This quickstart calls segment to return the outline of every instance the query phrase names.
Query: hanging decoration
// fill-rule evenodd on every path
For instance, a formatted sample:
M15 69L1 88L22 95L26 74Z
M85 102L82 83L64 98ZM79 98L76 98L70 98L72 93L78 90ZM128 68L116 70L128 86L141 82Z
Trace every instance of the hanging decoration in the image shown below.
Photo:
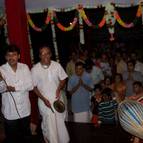
M117 11L115 8L113 3L107 3L105 6L105 13L102 19L99 24L96 25L92 24L85 13L85 12L82 5L80 4L78 5L77 10L78 11L80 16L85 22L89 27L98 28L102 28L105 24L106 23L108 28L111 35L114 34L114 25L116 20L122 26L126 28L130 28L134 26L136 23L139 17L141 17L143 9L140 3L136 16L135 20L129 24L125 23L120 17ZM55 12L54 11L50 11L49 9L46 20L45 21L45 25L40 28L36 26L30 17L29 13L28 15L27 13L27 18L30 26L35 30L39 32L43 31L49 23L51 19L51 16L52 12L54 12L53 17L53 21L56 23L57 27L63 31L69 31L73 29L77 23L78 20L77 13L74 19L70 24L68 27L64 27L58 20Z
M102 28L104 25L106 21L105 18L105 17L104 15L101 21L98 25L94 25L91 23L86 15L82 5L79 4L77 9L80 15L81 18L82 16L82 18L86 24L90 27L97 28Z
M47 14L47 16L45 21L45 25L40 28L35 25L31 18L29 14L27 14L27 19L29 24L34 30L38 32L43 32L41 31L45 30L51 19L51 11L49 10Z
M115 8L113 3L107 3L105 7L105 14L106 24L108 28L108 30L110 34L110 41L114 41L114 31L115 33L114 25L116 21L114 17L114 14Z
M136 14L136 18L132 21L134 22L129 23L129 24L124 22L120 17L117 11L115 9L114 16L115 18L120 25L125 28L129 28L134 27L134 24L135 26L137 22L139 17L141 17L142 13L142 10L141 3L138 7L137 13Z
M69 23L71 24L67 27L65 27L60 23L59 22L57 18L55 11L54 14L53 20L56 24L57 27L61 30L67 32L65 31L69 31L73 30L73 29L77 23L78 21L78 17L76 12L76 15L73 21Z
M115 39L114 36L115 29L114 27L116 20L122 27L126 28L130 28L136 25L138 21L138 20L142 15L142 23L143 21L143 3L140 3L136 14L136 18L130 23L125 23L121 18L119 15L119 13L115 9L115 5L112 3L107 3L105 6L105 12L103 17L99 24L94 25L88 18L84 10L83 5L79 4L78 5L76 9L77 9L78 15L77 12L73 20L69 25L68 27L63 26L59 21L56 15L56 12L54 11L58 11L56 9L52 10L49 9L47 15L44 26L43 26L40 28L36 26L30 17L30 16L28 13L27 16L28 22L31 27L38 32L45 30L45 29L50 22L51 22L53 30L53 32L55 32L54 27L54 23L55 23L57 27L61 30L65 32L68 31L73 30L73 29L76 25L79 19L80 37L80 42L83 43L84 43L84 37L83 24L83 20L89 27L96 28L102 28L105 24L106 23L108 30L110 34L110 41L112 41ZM72 9L65 10L67 9L60 9L63 11L69 11Z
M79 13L79 33L80 31L79 35L80 33L79 37L80 35L79 39L80 37L80 42L81 44L85 44L84 34L83 23L82 17L81 17Z
M60 62L59 58L59 54L58 50L56 37L55 26L53 19L54 19L54 12L51 10L50 9L51 13L51 22L52 36L53 42L55 53L57 63L58 62Z
M33 66L34 62L34 58L32 45L30 33L29 28L27 25L28 37L30 50L31 63Z
M87 17L84 10L82 5L80 4L79 4L77 9L79 13L81 18L83 18L83 19L88 26L91 27L92 25L92 24Z

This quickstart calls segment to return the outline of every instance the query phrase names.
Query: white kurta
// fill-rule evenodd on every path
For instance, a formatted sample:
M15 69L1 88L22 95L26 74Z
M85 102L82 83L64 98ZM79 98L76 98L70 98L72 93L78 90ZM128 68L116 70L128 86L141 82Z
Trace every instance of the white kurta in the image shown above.
M46 69L43 68L40 63L36 64L32 69L32 74L34 86L37 87L41 94L49 100L52 106L53 106L53 103L56 99L56 90L59 84L60 80L63 80L67 78L67 75L64 70L59 63L52 61L51 62L50 66ZM51 113L53 112L45 105L41 99L39 99L39 104L38 102L40 114L42 115L42 129L44 137L48 139L50 143L68 143L69 141L69 137L64 121L65 114L57 113L55 110L55 113Z
M0 71L7 84L7 85L15 87L16 92L11 92L16 104L18 111L20 115L20 118L19 116L16 109L14 102L9 92L3 92L2 95L2 112L5 118L9 120L13 120L25 117L30 115L31 109L29 97L29 91L33 89L33 87L31 73L27 65L20 63L19 62L17 68L16 72L14 72L8 63L6 63L0 67Z

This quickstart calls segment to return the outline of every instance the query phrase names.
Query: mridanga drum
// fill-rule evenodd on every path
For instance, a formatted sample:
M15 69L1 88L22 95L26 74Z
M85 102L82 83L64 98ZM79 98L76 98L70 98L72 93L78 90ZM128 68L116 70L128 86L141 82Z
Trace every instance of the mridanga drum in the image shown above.
M118 114L120 123L124 130L125 130L131 134L135 136L141 138L139 139L143 139L143 105L140 103L136 101L130 100L125 100L119 104L118 109Z

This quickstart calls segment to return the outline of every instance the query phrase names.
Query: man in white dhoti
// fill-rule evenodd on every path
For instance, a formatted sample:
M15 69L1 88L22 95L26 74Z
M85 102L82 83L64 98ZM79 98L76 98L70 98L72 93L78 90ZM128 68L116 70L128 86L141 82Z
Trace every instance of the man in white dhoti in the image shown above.
M44 46L39 49L40 56L40 62L35 65L32 69L32 74L34 86L34 90L37 95L38 95L39 99L38 103L39 107L39 110L42 117L42 121L41 125L44 138L45 142L48 143L68 143L69 141L69 136L65 125L64 118L65 117L64 113L59 113L54 110L54 112L54 114L51 109L52 108L54 109L53 104L54 101L60 98L61 94L60 93L65 84L67 76L67 75L64 70L60 64L56 62L51 60L51 51L49 47L45 46Z

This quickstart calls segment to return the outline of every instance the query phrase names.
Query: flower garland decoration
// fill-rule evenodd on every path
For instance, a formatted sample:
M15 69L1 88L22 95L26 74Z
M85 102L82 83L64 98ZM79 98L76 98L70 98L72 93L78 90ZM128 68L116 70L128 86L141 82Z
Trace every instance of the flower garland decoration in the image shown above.
M97 28L101 28L105 25L106 19L105 21L105 17L104 15L101 21L98 25L93 25L89 20L86 15L82 5L80 3L77 8L78 11L80 15L88 26L90 27Z
M79 4L77 9L80 15L88 26L90 27L94 25L89 21L89 20L86 15L82 5L80 4Z
M29 44L30 50L30 54L32 66L34 63L34 58L33 51L31 38L29 28L27 25L28 37Z
M34 30L38 32L43 32L41 31L45 30L51 19L51 11L49 10L47 14L47 16L45 21L45 25L40 28L35 25L31 18L29 14L27 14L27 19L29 24Z
M128 24L123 21L120 17L118 13L115 9L115 7L113 3L107 3L105 6L105 13L102 19L99 24L96 25L92 24L85 13L83 6L84 5L79 4L77 7L77 10L80 16L85 22L89 27L96 28L102 28L105 24L105 22L107 26L110 34L111 35L110 40L113 41L114 39L114 25L116 21L122 26L126 28L130 28L134 26L137 22L139 17L141 17L143 9L142 7L142 3L140 3L140 4L137 11L136 17L134 21ZM72 22L68 27L63 26L58 20L56 14L53 10L48 10L48 11L44 26L43 26L40 28L35 25L31 18L29 14L27 14L27 17L29 25L35 30L39 32L43 31L51 21L51 15L53 15L53 19L52 20L60 30L65 31L69 31L73 29L77 23L78 21L78 17L76 13L76 15Z
M137 11L136 16L136 17L133 22L129 23L129 24L124 22L120 17L117 11L114 12L114 16L117 21L122 27L126 28L130 28L134 26L137 22L139 17L141 17L142 13L142 11L141 4L140 4Z
M78 12L79 20L79 36L80 42L81 44L85 44L84 30L83 25L83 20L79 13Z
M70 26L66 27L64 26L60 23L59 22L57 18L55 11L54 14L53 20L56 24L57 27L61 30L67 32L65 31L69 31L73 30L73 29L77 23L78 21L77 13L74 19L70 24Z
M51 10L51 21L49 22L51 22L52 36L53 42L55 53L55 57L57 62L60 62L58 49L56 36L55 25L53 20L55 16L55 14L51 8L50 12Z
M108 28L108 30L110 34L110 41L113 41L114 39L114 31L115 33L114 25L116 21L114 17L114 14L115 8L113 3L107 3L105 6L105 14L106 24Z

